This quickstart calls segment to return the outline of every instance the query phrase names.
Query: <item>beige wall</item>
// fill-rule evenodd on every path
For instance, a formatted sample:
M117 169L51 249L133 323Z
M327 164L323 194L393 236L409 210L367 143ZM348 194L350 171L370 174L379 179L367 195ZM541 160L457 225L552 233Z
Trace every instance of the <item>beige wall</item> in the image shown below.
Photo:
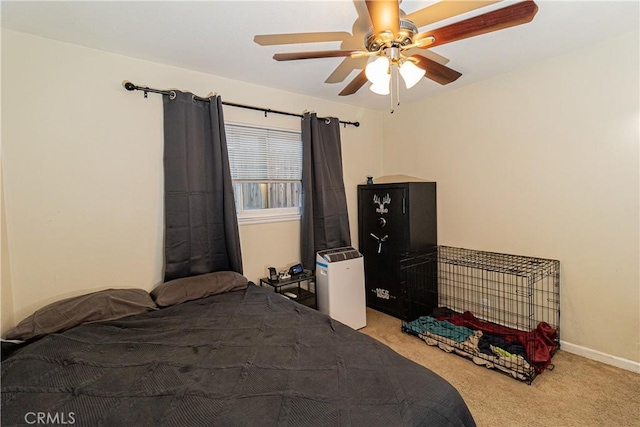
M639 195L639 100L638 37L636 33L540 63L527 69L507 74L410 105L405 105L385 121L384 155L384 174L402 173L435 180L438 184L439 244L557 259L561 260L561 338L568 343L636 362L640 360Z
M203 96L212 91L218 92L224 100L294 112L313 109L321 116L333 115L345 120L361 122L361 127L341 128L349 211L356 240L356 185L365 180L366 175L380 175L382 170L382 113L117 55L10 31L2 30L2 134L7 236L13 289L13 306L16 322L43 305L63 297L109 287L137 287L149 289L161 281L163 260L162 103L160 95L151 94L145 100L141 92L131 93L122 89L121 82L126 79L140 85L187 90ZM286 267L299 261L299 222L241 226L240 232L246 276L253 280L265 275L267 266ZM299 119L240 109L225 107L225 120L279 128L300 129Z
M5 210L4 199L4 186L2 180L2 172L0 166L0 238L1 242L0 251L0 334L4 334L14 323L13 296L10 269Z
M4 198L4 188L2 164L2 140L0 137L0 334L3 334L10 326L14 324L13 307L13 299L10 268L6 221L5 205ZM1 85L0 87L0 100L1 98Z

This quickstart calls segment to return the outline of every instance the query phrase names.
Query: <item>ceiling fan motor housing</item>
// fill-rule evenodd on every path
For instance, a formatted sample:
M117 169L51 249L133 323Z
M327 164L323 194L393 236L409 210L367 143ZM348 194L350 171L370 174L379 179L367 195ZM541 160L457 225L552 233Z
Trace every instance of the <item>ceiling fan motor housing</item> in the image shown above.
M399 32L394 35L389 31L385 31L375 34L372 27L367 33L364 40L366 48L370 52L376 52L386 47L399 47L411 44L413 36L419 31L413 22L407 19L400 19L400 25Z

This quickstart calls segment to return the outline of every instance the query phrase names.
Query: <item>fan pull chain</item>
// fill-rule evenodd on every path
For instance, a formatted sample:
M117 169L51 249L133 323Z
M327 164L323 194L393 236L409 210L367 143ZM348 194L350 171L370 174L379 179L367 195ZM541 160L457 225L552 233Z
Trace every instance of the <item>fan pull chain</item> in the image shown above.
M396 74L395 72L396 80L396 105L399 106L400 104L400 81L399 70L399 66L400 65L396 66Z
M392 65L390 68L391 77L390 86L390 94L389 98L390 102L390 114L393 114L395 110L395 107L400 105L400 81L399 70L397 66ZM395 91L394 88L394 79L395 81ZM394 101L394 94L395 96L395 104Z
M390 114L393 114L394 112L394 108L393 97L394 93L393 86L393 75L394 67L392 66L390 66L391 79L390 84L390 94L389 98L390 102Z

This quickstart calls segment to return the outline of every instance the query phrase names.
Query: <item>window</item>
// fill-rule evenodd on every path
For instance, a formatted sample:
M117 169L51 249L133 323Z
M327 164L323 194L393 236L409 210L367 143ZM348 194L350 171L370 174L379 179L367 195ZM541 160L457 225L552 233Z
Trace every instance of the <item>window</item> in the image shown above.
M302 144L300 132L264 128L228 123L225 126L229 155L229 159L239 223L270 222L299 219L301 202L302 156Z

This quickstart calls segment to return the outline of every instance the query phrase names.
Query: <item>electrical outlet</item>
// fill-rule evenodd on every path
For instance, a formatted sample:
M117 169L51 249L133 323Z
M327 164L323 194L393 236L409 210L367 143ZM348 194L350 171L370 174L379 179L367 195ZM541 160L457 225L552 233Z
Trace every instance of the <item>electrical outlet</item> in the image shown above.
M483 299L481 300L482 306L484 309L488 309L489 307L489 300L487 299Z

